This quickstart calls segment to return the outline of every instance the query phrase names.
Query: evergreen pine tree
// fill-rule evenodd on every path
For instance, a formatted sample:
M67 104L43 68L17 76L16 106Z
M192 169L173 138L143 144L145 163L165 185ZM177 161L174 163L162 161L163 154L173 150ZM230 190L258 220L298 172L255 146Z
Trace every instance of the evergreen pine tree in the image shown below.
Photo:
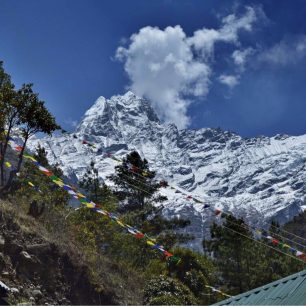
M250 289L252 272L254 274L252 260L254 254L252 241L246 237L252 237L252 233L242 219L237 219L230 215L225 217L224 226L214 223L211 228L211 241L206 242L205 246L215 259L218 268L222 274L222 279L229 284L231 292L235 294L244 292Z
M99 176L99 172L95 165L94 161L91 162L86 172L82 178L79 183L80 187L86 191L89 198L97 204L101 204L105 208L113 210L115 209L117 201L111 190L104 182Z
M287 236L291 239L301 244L306 244L306 211L305 211L296 216L289 222L284 225L283 228L286 232L286 236ZM289 233L287 232L291 233L293 234L287 234ZM306 252L306 249L303 251Z
M124 209L128 210L143 209L148 202L154 198L154 202L161 202L167 198L160 196L156 196L156 192L160 189L160 184L154 180L155 178L155 172L150 170L146 159L141 158L138 152L133 151L124 158L122 164L115 167L116 173L109 178L115 183L116 187L115 195L116 194L120 200L125 200L125 204Z
M220 274L220 283L225 287L225 291L233 295L244 292L271 282L294 273L304 268L303 264L295 259L280 253L278 250L286 253L286 250L281 249L277 246L269 245L269 242L263 238L257 242L250 229L242 219L237 219L229 214L225 219L223 225L213 224L211 228L211 241L203 241L204 249L210 253L214 259L216 267ZM278 224L272 223L275 227ZM274 234L276 230L273 226Z
M180 229L185 227L190 224L190 220L178 219L180 218L167 219L162 215L163 205L153 205L157 202L162 202L168 198L157 194L157 192L161 187L160 183L155 181L155 172L150 170L146 159L142 159L138 153L134 151L126 156L123 160L122 164L115 167L116 173L109 178L115 183L115 194L118 198L120 202L119 211L123 216L124 220L129 224L135 226L149 235L157 238L158 243L169 249L179 243L184 243L194 238L192 236L178 233Z
M48 161L47 154L47 153L44 147L42 147L39 143L38 146L36 149L36 153L34 154L34 158L43 166L48 168L55 176L59 177L63 176L63 172L58 163L57 163L54 165L50 165Z

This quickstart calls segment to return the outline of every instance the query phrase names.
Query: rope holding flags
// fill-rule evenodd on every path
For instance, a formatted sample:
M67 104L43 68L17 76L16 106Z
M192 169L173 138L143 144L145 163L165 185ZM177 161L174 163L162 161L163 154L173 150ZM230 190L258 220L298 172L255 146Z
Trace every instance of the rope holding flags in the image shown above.
M284 249L288 249L292 254L300 259L306 259L306 254L294 248L287 244L283 243L274 237L271 237L273 236L267 234L264 230L256 229L255 230L256 235L259 239L262 238L263 238L267 240L273 244L271 245L277 246ZM222 218L229 214L219 209L215 209L214 212L216 216L220 216ZM243 227L243 226L233 222L230 223L232 223L239 226ZM209 207L211 206L206 206Z
M207 285L205 285L205 287L210 289L214 292L220 293L222 295L226 297L232 297L232 296L225 293L218 289L217 289L214 287Z
M283 243L277 239L260 230L256 230L256 234L257 234L259 238L263 238L269 241L275 246L277 246L281 248L289 250L292 254L302 259L306 259L306 254L294 248L287 244Z
M27 158L33 162L38 168L42 172L47 176L57 185L67 191L68 193L81 202L81 204L88 208L109 218L120 226L126 229L128 233L132 234L135 238L140 239L144 239L145 243L149 246L160 251L166 257L169 262L173 262L177 264L180 262L180 259L176 256L170 253L161 246L147 236L136 229L120 221L118 217L114 214L100 208L100 206L89 200L86 197L70 186L66 184L59 178L55 176L52 172L47 169L43 167L36 161L34 157L29 155L25 158ZM273 245L288 249L296 256L302 259L306 259L306 254L291 247L268 235L262 232L262 237L270 240ZM195 202L204 204L204 208L213 208L208 204L207 204L202 201L198 200L175 188L169 187L187 196L187 200L194 200ZM211 286L206 285L206 287L211 289L213 292L217 292L227 297L231 297L230 296L215 288ZM214 212L216 216L224 216L225 213L219 209L215 209ZM15 146L15 151L20 152L20 147ZM116 158L112 158L115 160L120 162L120 160ZM139 175L145 176L143 172ZM133 171L138 172L134 167Z
M90 143L90 142L84 139L80 141L82 142L81 143L84 145L86 145L90 147L96 148L97 147L94 143ZM73 138L78 139L78 138L74 133Z
M34 157L24 152L24 158L30 161L44 174L49 177L51 181L61 188L65 190L73 197L78 200L85 207L90 209L95 212L103 215L115 222L121 227L126 229L128 233L132 235L138 239L144 239L146 244L152 248L159 251L164 255L166 259L172 262L177 263L181 260L178 257L171 253L167 251L164 247L157 244L155 240L150 238L146 235L135 228L127 224L120 220L118 216L101 208L100 205L96 204L92 201L86 198L86 196L76 190L71 186L63 182L63 180L56 176L49 170L41 165L39 163ZM19 152L20 147L11 139L10 144L11 148L16 151ZM29 186L34 187L35 185L30 182Z
M26 185L28 185L34 189L38 192L41 193L41 190L31 182L27 180L24 181L28 184ZM10 169L12 168L12 170L16 170L12 165L11 163L7 161L7 162L4 163L5 166ZM17 176L19 176L19 173L16 173Z
M274 245L282 248L288 248L293 255L294 254L297 257L301 259L306 259L306 254L288 245L289 249L286 244L280 242L276 239L270 236L268 236L262 235L262 237L268 240ZM174 190L175 190L175 193L181 193L185 195L186 196L186 200L193 200L197 203L200 203L204 205L203 207L204 209L211 208L213 208L208 204L191 196L172 186L169 187ZM214 209L214 212L215 216L219 216L223 217L227 215L228 214L219 209ZM118 159L113 157L110 153L106 156L109 157L117 161L118 161ZM133 165L129 165L129 162L127 165L129 169L133 167ZM138 168L134 166L134 170L133 173L135 173L135 168ZM140 172L139 175L141 175Z
M289 249L292 253L301 259L306 259L306 254L286 244L280 242L276 239L270 236L264 236L264 235L261 237L265 238L270 241L273 245L278 246L282 248L284 247ZM193 200L197 203L201 203L205 206L203 206L204 209L209 208L211 208L211 205L205 203L183 192L172 186L169 187L174 190L175 190L175 193L181 193L185 195L186 195L186 200ZM223 211L219 209L215 209L214 212L215 216L218 216L225 217L227 214ZM113 157L109 154L106 156L109 157L117 161L118 161L118 159ZM128 169L132 168L134 166L128 164ZM134 169L133 173L135 173L135 166ZM285 246L289 246L289 248L287 247ZM139 175L141 175L140 172Z

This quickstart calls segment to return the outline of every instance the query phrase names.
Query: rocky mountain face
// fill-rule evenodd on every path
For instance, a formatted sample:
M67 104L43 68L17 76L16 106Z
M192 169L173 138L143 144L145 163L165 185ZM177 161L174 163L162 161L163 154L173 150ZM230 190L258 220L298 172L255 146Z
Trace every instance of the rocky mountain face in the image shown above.
M298 136L279 135L272 137L243 138L236 134L219 129L205 128L197 130L178 130L174 124L162 124L148 102L136 96L131 91L122 96L115 96L109 99L100 97L88 111L74 133L40 139L32 139L30 146L33 150L39 143L46 148L51 163L59 163L65 174L72 179L80 178L84 173L91 160L95 161L104 180L113 171L117 162L107 157L109 153L120 159L132 150L136 150L149 161L151 168L157 171L159 179L164 179L180 190L184 190L216 208L222 209L244 217L251 224L263 226L273 218L283 223L291 219L306 208L305 200L306 182L305 168L306 162L306 135ZM201 249L201 240L208 231L210 222L214 219L212 211L205 209L203 205L187 198L177 191L167 188L160 191L168 197L163 213L168 216L174 215L191 219L191 224L186 230L195 236L195 240L189 244L191 248ZM83 140L96 144L95 148L82 143Z

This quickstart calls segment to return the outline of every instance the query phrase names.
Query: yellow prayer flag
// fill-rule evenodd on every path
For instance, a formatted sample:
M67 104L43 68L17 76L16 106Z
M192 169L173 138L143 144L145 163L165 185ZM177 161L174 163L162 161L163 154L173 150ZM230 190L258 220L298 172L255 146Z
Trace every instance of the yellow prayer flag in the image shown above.
M120 220L116 220L116 221L120 226L125 227L125 226Z
M93 208L96 206L94 204L90 203L86 202L88 203L82 203L85 204L87 208Z
M62 187L65 185L62 181L54 180L53 182L59 186Z
M154 246L155 244L155 243L149 240L147 240L146 243L150 246Z
M37 162L37 160L33 157L29 155L24 155L24 158L32 160L33 162Z
M28 186L29 185L32 187L36 186L33 184L34 183L28 182Z
M10 162L5 162L5 166L9 168L12 166Z
M150 241L151 241L155 243L157 242L157 240L148 236L146 233L145 235L149 242Z

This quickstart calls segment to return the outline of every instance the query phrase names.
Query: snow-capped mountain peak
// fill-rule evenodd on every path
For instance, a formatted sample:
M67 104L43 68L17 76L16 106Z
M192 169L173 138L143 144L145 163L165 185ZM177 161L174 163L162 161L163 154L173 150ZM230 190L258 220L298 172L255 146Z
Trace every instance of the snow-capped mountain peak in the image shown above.
M81 178L91 160L94 160L100 171L100 175L104 179L113 172L116 162L106 157L109 152L120 158L132 150L136 150L149 161L150 167L156 170L159 178L168 180L170 184L177 186L215 206L245 217L249 222L261 224L274 217L281 222L287 221L306 208L305 204L306 182L305 168L306 164L306 135L298 136L277 135L272 137L243 138L236 134L218 129L180 130L173 124L162 124L148 101L136 96L131 91L125 94L114 96L109 99L100 96L90 109L86 112L75 133L32 141L30 145L33 149L39 141L47 150L50 161L60 163L66 175ZM160 191L169 197L163 213L188 218L193 222L187 230L196 236L193 248L199 248L205 231L209 228L203 225L212 218L202 205L186 199L180 194L168 188ZM83 145L81 139L96 143L96 149Z
M142 129L152 124L159 124L159 119L149 103L145 100L137 96L130 91L122 96L118 95L107 99L103 97L99 97L94 104L85 114L81 122L77 128L77 132L85 136L86 135L105 136L116 135L116 140L124 139L134 133L139 129Z

